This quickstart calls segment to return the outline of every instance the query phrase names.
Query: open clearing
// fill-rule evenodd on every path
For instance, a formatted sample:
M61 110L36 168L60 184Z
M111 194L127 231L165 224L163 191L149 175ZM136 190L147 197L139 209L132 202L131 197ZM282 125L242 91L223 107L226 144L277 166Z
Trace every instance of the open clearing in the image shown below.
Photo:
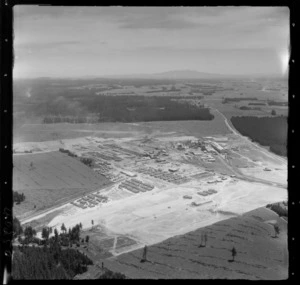
M140 263L144 249L140 249L106 259L97 259L96 265L104 262L105 267L111 270L123 273L130 278L169 279L224 279L279 280L288 278L287 223L276 214L265 208L260 208L240 216L231 218L191 232L173 237L148 247L147 254L147 262ZM275 220L279 226L280 232L278 238L274 238L274 229L272 224ZM207 234L207 242L205 247L200 247L202 234ZM237 254L233 263L232 261L231 250L233 246L237 249ZM84 274L83 278L95 278L91 270Z
M112 199L108 203L88 209L80 209L74 206L74 210L68 215L57 215L48 225L60 229L62 222L68 227L74 226L81 221L84 229L90 229L92 219L95 225L99 225L105 229L120 235L125 235L135 240L140 244L153 244L164 240L177 234L183 234L196 229L228 218L228 214L222 214L222 212L229 212L229 217L241 214L273 202L287 200L287 192L285 189L257 184L241 181L227 181L213 187L218 193L204 198L196 193L202 190L209 190L212 186L206 184L175 186L139 194L132 194L126 198L113 200L113 196L108 195L110 192L127 191L113 188L105 195ZM183 196L191 196L193 199L184 199ZM195 202L198 206L194 207L191 202Z

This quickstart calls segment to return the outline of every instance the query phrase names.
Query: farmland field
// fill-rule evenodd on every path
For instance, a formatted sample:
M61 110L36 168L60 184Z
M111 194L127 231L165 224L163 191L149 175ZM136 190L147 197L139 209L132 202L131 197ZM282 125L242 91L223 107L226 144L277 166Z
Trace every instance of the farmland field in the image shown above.
M140 262L143 253L143 249L137 250L117 256L105 261L105 265L108 269L121 272L130 278L149 278L154 279L163 278L171 279L175 278L183 279L187 278L192 279L216 279L220 278L241 279L249 279L253 280L260 279L276 280L286 279L288 275L286 264L287 264L287 223L276 214L265 208L260 208L238 217L228 219L183 235L172 237L162 242L149 247L147 253L147 261L143 263ZM274 238L274 230L271 223L275 221L279 224L281 231L278 238ZM207 243L205 247L198 247L201 243L201 234L207 233ZM233 246L237 249L237 254L234 262L232 263L231 250Z
M14 211L17 216L21 216L27 212L42 210L76 197L79 195L92 191L110 182L104 176L95 174L92 170L76 159L59 152L49 152L49 153L14 155L13 164L14 164L13 189L25 195L27 199L19 205L14 205Z

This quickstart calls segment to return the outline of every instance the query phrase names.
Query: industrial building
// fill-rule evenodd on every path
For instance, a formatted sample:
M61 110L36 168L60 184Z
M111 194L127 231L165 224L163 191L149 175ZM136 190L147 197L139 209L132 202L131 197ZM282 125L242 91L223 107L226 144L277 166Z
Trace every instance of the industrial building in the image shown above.
M129 171L123 171L125 170L121 171L121 173L129 177L135 177L138 176L134 173Z
M217 152L222 153L224 152L224 148L217 143L215 142L211 142L211 145Z

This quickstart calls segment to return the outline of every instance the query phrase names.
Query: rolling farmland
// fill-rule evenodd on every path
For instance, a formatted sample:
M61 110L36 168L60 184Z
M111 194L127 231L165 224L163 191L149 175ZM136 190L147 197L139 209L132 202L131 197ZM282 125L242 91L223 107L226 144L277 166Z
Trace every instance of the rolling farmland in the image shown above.
M49 153L14 155L13 189L25 194L26 198L24 202L14 207L14 211L16 215L21 216L27 212L38 211L66 201L94 190L110 182L104 176L98 175L82 163L76 159L59 152L47 152Z
M287 223L276 214L265 208L260 208L240 216L228 219L183 235L172 237L162 242L149 247L147 253L147 261L143 263L140 262L143 253L143 249L137 250L127 253L105 260L105 264L108 269L121 272L130 278L149 278L153 279L166 278L171 279L175 278L204 279L216 279L220 278L241 279L283 279L287 278L287 237L286 233L287 229ZM280 227L281 231L278 238L274 238L274 230L271 223L276 221ZM201 234L207 233L207 242L205 247L198 247L201 243ZM237 252L234 263L232 261L231 250L233 246L236 248Z

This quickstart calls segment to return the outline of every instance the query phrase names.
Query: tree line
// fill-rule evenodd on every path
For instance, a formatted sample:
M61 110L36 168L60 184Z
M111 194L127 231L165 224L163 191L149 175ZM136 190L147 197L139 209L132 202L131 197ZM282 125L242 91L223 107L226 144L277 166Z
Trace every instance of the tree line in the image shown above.
M16 216L13 220L13 234L14 238L18 237L18 242L23 245L27 245L31 243L38 245L50 245L54 243L57 243L62 246L67 246L72 247L74 244L79 247L80 242L84 243L84 239L80 239L80 232L82 228L82 224L80 223L71 228L67 229L64 224L62 224L60 234L56 228L54 230L50 227L43 227L41 232L42 240L36 237L37 234L35 229L30 226L26 226L24 230ZM86 238L85 241L88 242L88 238ZM53 233L52 237L49 236Z
M95 161L91 158L87 157L79 157L79 160L86 165L90 167L92 167L94 162ZM67 149L59 148L59 151L68 155L72 157L73 157L77 158L78 156L74 153Z
M49 247L39 247L19 246L14 249L12 264L13 279L26 279L32 280L36 279L40 280L55 279L73 279L75 275L83 273L87 271L87 266L94 263L85 255L74 249L63 249L56 243L51 243Z
M188 120L211 120L215 117L209 112L209 108L194 106L186 102L184 104L173 101L175 97L169 96L112 96L90 95L88 96L79 96L75 98L64 98L60 100L54 100L48 103L40 103L48 106L45 108L41 105L38 109L44 109L43 118L44 124L51 123L59 123L63 122L76 123L88 123L111 122L127 122L150 121L165 121ZM88 119L92 115L93 120Z
M80 157L80 161L86 165L90 167L92 167L94 162L95 161L91 158L85 157Z
M259 110L260 112L261 108L259 107L254 107L244 106L240 106L239 109L242 110Z
M63 123L68 123L77 124L82 123L93 124L98 123L98 117L96 116L91 117L89 116L79 116L81 115L76 116L72 116L54 115L50 115L52 114L48 115L43 118L43 122L44 124Z
M17 204L17 205L24 201L25 200L25 196L24 193L18 193L17 191L13 191L13 202Z
M36 237L37 233L35 229L30 226L22 227L20 222L15 216L13 219L13 238L18 240L20 245L14 246L13 250L12 267L12 271L13 279L31 280L64 279L73 279L77 274L81 274L87 271L88 265L93 265L93 261L84 254L72 247L74 245L77 247L84 243L89 244L90 237L87 234L84 239L80 237L82 226L81 222L68 230L64 224L61 225L60 234L56 228L54 230L50 227L43 227L41 235L42 239ZM120 273L105 270L99 279L124 279L126 276ZM92 219L92 225L94 224Z
M235 97L231 98L230 97L226 98L223 98L222 103L224 104L233 102L248 101L259 100L255 97Z
M266 207L270 209L276 213L281 217L286 217L286 218L288 217L288 213L287 202L283 201L285 202L280 203L268 204ZM281 205L282 204L284 205Z
M63 153L65 153L70 156L73 157L77 157L77 155L69 150L67 149L59 148L59 151Z

